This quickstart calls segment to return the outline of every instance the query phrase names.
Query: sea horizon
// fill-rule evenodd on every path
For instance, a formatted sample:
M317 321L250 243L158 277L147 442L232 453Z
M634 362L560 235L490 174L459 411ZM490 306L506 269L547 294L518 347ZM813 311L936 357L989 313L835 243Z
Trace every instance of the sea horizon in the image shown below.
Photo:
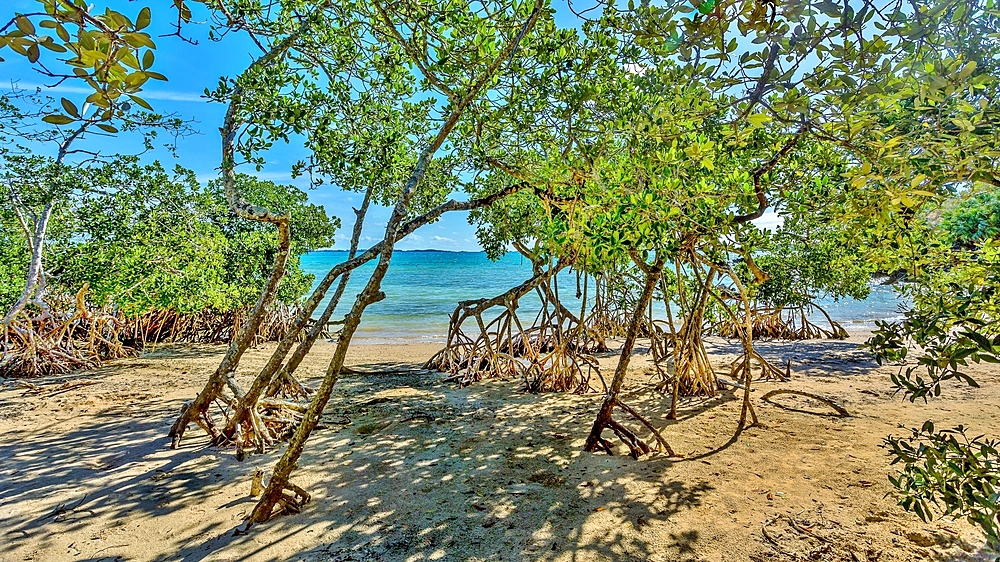
M459 301L493 297L532 277L531 264L518 253L510 252L495 261L488 260L485 252L435 249L394 250L397 255L393 260L381 287L387 299L369 306L354 339L358 343L446 343L449 320ZM873 281L871 294L866 300L818 298L817 304L848 331L873 329L877 320L899 320L902 316L900 305L905 303L891 287L877 284ZM333 266L345 260L336 258L337 254L346 255L349 250L323 249L304 254L301 259L301 269L316 276L314 287ZM339 320L350 306L374 267L374 260L354 271L343 297L332 319ZM577 296L577 275L568 271L559 275L558 288L563 305L578 314L583 303ZM540 308L540 301L536 294L530 292L519 301L519 316L523 322L532 323ZM592 307L593 278L588 283L587 311ZM811 319L823 326L826 320L817 311ZM654 309L654 317L666 318L665 311ZM329 300L328 296L317 309L317 317ZM496 314L483 317L492 319Z

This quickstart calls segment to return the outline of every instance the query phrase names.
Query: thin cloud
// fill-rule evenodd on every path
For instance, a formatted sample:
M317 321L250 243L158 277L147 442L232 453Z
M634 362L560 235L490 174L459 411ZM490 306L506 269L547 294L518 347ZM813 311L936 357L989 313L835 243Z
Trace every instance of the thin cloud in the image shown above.
M194 93L164 90L143 90L136 95L147 100L187 102L206 102L207 100L203 95ZM31 90L40 89L42 93L81 94L88 94L93 93L94 89L76 86L62 85L52 87L47 85L22 82L15 82L14 85L18 88L25 90Z

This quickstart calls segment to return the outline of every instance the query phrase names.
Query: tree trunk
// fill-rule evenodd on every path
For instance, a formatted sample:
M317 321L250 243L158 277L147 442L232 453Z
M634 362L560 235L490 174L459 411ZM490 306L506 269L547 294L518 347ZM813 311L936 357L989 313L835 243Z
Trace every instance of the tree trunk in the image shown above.
M337 288L321 317L315 324L304 341L300 343L286 367L282 368L282 363L297 338L302 327L299 322L294 322L293 327L276 348L268 362L257 376L244 396L239 398L234 412L221 436L226 439L233 439L238 425L248 422L251 410L257 407L257 403L263 393L271 387L272 383L280 381L282 376L290 375L309 351L337 306L349 280L351 271L347 270L341 277ZM356 221L353 229L348 261L356 256L365 218L373 190L371 186L367 191L360 210L356 210ZM300 311L300 317L309 317Z
M440 148L468 107L495 76L501 65L512 56L522 37L533 28L543 9L543 0L536 0L534 8L516 39L507 45L469 88L466 95L453 106L449 116L443 123L432 141L420 154L388 221L383 239L380 259L363 291L359 295L345 321L337 347L323 381L305 415L289 443L288 448L275 467L274 473L260 500L248 518L248 526L268 520L279 501L290 506L284 495L286 489L292 489L304 501L308 501L308 495L289 484L289 476L295 467L311 432L317 425L342 370L349 345L367 306L385 297L379 288L388 269L396 242L400 236L401 226L408 210L409 203L427 172L434 155Z
M636 338L643 321L647 306L651 299L657 282L662 272L664 261L661 257L657 256L654 264L646 272L646 278L643 290L632 314L625 340L620 355L620 359L607 393L584 447L585 451L594 452L604 444L601 435L604 429L613 425L612 415L627 372Z
M279 244L271 274L251 314L231 343L219 366L209 379L205 387L192 403L185 405L169 433L172 448L177 448L188 425L198 419L214 439L219 437L209 414L209 408L212 402L221 396L224 389L228 386L233 389L237 399L240 398L233 375L242 356L249 347L259 328L267 308L274 301L280 281L283 276L290 249L290 233L288 220L278 224Z
M45 285L43 259L45 240L48 224L55 204L51 202L44 207L42 212L35 222L33 234L29 240L32 252L26 279L25 287L21 294L4 317L0 321L0 325L9 326L29 302L41 302L44 296L44 289Z

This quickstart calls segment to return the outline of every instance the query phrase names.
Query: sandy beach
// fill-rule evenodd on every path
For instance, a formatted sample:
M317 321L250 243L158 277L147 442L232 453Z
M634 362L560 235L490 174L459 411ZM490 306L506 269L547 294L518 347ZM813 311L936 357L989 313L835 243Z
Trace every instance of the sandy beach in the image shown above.
M733 438L740 403L732 388L714 399L681 400L678 421L665 420L670 401L653 388L644 345L638 349L624 399L660 427L681 458L654 454L634 461L622 445L614 456L581 452L602 395L525 394L519 381L488 381L461 389L418 367L439 347L433 344L354 345L347 361L358 372L342 378L292 480L314 495L301 514L278 517L242 536L234 533L255 502L248 494L254 469L268 470L280 456L281 449L236 462L232 449L217 449L193 426L179 450L169 450L166 434L182 402L193 398L225 350L219 346L162 346L135 359L121 360L96 371L0 385L0 561L197 560L540 560L563 561L616 560L704 561L827 560L833 561L986 560L982 537L963 521L922 522L895 505L887 475L892 471L880 442L887 435L932 418L940 428L963 422L975 435L1000 428L1000 372L979 365L971 368L982 389L951 387L929 405L913 405L892 394L889 377L898 367L880 367L858 346L868 335L856 332L849 340L759 343L758 349L776 364L790 363L793 381L757 383L754 401L762 424ZM819 402L789 395L765 402L758 398L774 387L819 393L845 406L853 416L841 418ZM724 374L739 352L737 344L710 337L709 350L716 369ZM313 383L321 375L334 347L322 344L305 362L300 375ZM269 355L270 345L251 351L241 365L240 376L250 377ZM614 355L601 358L605 373L614 368Z

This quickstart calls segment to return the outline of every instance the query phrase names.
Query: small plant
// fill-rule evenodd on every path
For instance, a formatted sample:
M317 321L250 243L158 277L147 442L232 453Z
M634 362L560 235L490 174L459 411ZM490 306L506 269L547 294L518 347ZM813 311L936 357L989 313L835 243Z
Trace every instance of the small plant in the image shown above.
M988 546L994 550L1000 550L1000 455L998 451L999 441L981 436L969 438L966 428L961 425L953 429L936 431L933 422L927 421L920 430L913 429L910 438L887 437L885 444L893 458L892 464L903 463L903 469L889 480L900 493L900 506L915 513L925 522L931 521L936 512L945 516L960 515L981 528L986 536Z

